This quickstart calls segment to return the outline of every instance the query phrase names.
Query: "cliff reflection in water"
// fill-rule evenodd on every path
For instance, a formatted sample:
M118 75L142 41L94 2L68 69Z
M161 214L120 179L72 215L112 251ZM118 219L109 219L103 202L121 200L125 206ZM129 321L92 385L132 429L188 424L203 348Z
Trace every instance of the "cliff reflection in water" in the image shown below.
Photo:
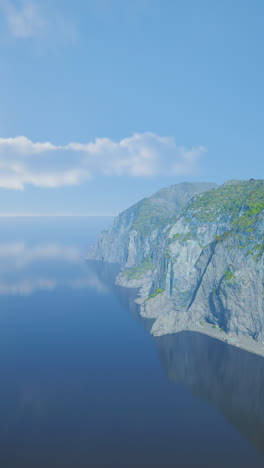
M202 334L191 332L183 332L178 334L159 337L154 339L158 349L161 362L169 380L187 385L195 395L210 402L214 406L249 440L264 454L264 358L231 346Z
M153 321L144 319L139 315L139 310L138 306L135 302L135 298L137 297L137 289L124 288L116 285L115 282L117 276L120 270L119 264L114 264L108 263L101 261L92 261L88 260L86 264L89 278L90 276L97 277L99 282L114 293L118 298L122 306L129 309L130 313L136 318L143 321L148 323Z
M245 437L259 449L264 454L264 358L250 353L204 335L193 332L183 332L176 334L153 338L158 351L162 366L167 376L171 381L188 386L194 395L207 401L220 411L241 433ZM133 315L141 320L147 329L151 328L151 321L140 317L134 299L136 294L135 290L131 290L119 287L114 284L118 268L117 266L99 262L89 262L90 266L103 283L107 283L108 287L118 296L123 305L129 308Z

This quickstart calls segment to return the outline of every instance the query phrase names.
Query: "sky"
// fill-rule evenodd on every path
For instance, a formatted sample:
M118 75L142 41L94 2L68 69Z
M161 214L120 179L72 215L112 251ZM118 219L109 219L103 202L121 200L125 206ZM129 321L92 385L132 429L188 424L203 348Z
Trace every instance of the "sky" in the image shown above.
M264 0L125 0L0 0L0 215L55 214L115 215L137 201L165 186L186 181L208 181L220 184L229 179L263 178L264 160L263 141L264 105Z

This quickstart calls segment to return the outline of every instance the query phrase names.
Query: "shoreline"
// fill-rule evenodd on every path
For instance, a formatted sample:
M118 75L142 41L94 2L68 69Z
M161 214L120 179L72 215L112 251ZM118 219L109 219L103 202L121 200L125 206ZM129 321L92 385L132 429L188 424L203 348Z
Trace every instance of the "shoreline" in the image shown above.
M194 332L204 334L210 337L224 342L229 345L243 350L257 355L263 357L264 357L264 344L256 341L251 338L239 335L229 334L222 332L219 328L213 329L211 325L205 322L204 325L196 326L198 327L192 326L179 331L170 334L175 334L180 333L184 331ZM157 335L153 334L152 336L156 337L160 336L164 336L167 334L161 335Z
M225 331L221 331L219 327L213 328L213 325L203 321L203 324L196 325L192 323L188 326L180 330L159 334L152 333L150 329L150 334L154 337L172 335L186 331L200 333L221 341L229 345L259 356L264 357L264 343L259 342L250 337L247 337L243 335L238 335L234 333L226 333ZM149 289L148 281L144 282L142 278L132 281L125 281L125 278L120 278L120 271L115 280L115 284L121 288L130 289L134 289L138 291L138 295L134 298L134 302L139 306L139 315L144 319L155 321L157 317L155 315L151 317L141 313L141 308L146 299L146 294ZM90 261L89 256L86 260Z
M173 331L175 332L161 334L149 333L155 337L162 336L179 333L183 331L197 332L198 333L204 334L212 338L222 341L227 344L262 357L264 357L264 343L257 342L253 338L242 335L237 335L233 333L228 334L224 331L220 331L219 327L213 328L212 329L213 325L206 322L202 323L204 324L195 325L191 322L190 326L178 331ZM149 317L141 313L141 305L145 302L146 298L145 296L146 292L145 288L147 289L142 279L133 284L120 280L119 274L116 279L116 284L126 289L134 288L138 289L138 294L134 301L139 307L139 312L140 316L146 319L156 319L156 317Z

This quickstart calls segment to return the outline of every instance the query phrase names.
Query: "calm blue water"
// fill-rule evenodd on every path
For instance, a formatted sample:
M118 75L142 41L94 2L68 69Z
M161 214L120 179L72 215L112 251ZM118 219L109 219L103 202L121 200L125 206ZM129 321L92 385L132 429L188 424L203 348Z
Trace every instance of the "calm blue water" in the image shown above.
M110 222L109 218L0 219L0 468L133 467L263 467L264 457L264 359L195 333L183 333L154 339L148 332L151 322L140 319L133 301L135 292L114 286L114 278L118 270L116 266L85 262L85 253L89 245Z

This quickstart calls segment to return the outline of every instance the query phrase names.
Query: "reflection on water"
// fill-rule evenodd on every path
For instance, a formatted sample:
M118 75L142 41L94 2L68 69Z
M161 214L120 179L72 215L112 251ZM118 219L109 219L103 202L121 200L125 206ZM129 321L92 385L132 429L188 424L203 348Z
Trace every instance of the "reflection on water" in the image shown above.
M154 338L159 352L160 359L167 376L173 381L188 385L196 396L205 399L221 411L224 416L240 430L242 434L264 453L264 358L231 346L204 335L197 333L183 332L183 333Z
M122 452L125 458L130 451L138 457L147 457L144 467L175 466L176 457L186 451L194 466L213 466L195 462L200 451L198 430L194 429L192 440L190 427L197 425L197 417L188 411L188 405L192 405L192 400L199 401L193 407L198 412L203 400L216 409L252 444L264 454L264 359L200 334L187 332L150 339L149 334L140 335L142 328L125 313L127 309L149 332L153 321L139 317L138 307L134 301L137 291L116 286L115 279L120 267L100 262L85 262L86 237L81 245L68 237L64 244L58 241L61 231L55 239L43 242L44 235L40 242L15 239L8 242L5 238L0 245L0 417L0 464L5 467L54 466L58 467L105 466L110 452L113 459ZM149 354L148 343L154 342L163 368L169 381L179 385L169 386L167 379L161 379ZM96 460L101 453L102 439L109 452L100 464L87 465L92 456ZM65 456L65 444L70 450L88 463L81 465ZM8 465L14 451L24 455L25 463L19 459ZM143 466L131 460L131 465L127 460L117 461L115 466ZM164 380L173 393L170 397L160 380ZM244 447L249 458L255 450ZM214 460L214 466L223 466L222 460ZM164 455L168 453L172 454L166 465ZM240 448L234 448L232 454L239 455ZM209 449L205 447L205 456L210 456ZM187 391L178 390L189 388L195 398ZM186 417L191 425L185 427ZM41 452L42 465L38 464ZM190 446L198 453L191 453ZM205 430L205 438L210 436Z
M145 321L139 314L139 309L135 301L137 294L137 289L124 288L120 287L115 284L115 280L120 270L119 265L106 263L102 261L87 261L86 264L87 271L89 272L89 277L97 278L97 280L102 286L105 290L109 290L117 296L119 301L124 307L129 309L130 313L136 318L140 320ZM91 283L89 287L92 287Z
M106 293L108 288L105 282L100 281L99 276L90 269L86 268L81 251L78 247L56 244L43 244L32 246L28 246L23 242L17 242L13 243L4 243L0 244L0 295L30 295L37 291L54 290L61 287L76 289L89 288L95 289L101 293Z
M264 358L250 353L204 335L193 332L182 332L182 333L153 338L158 351L160 361L167 377L173 382L183 384L189 387L194 395L207 401L220 411L238 430L264 454ZM121 302L126 304L135 317L140 318L134 301L135 293L128 290L114 285L115 270L111 265L98 263L97 267L91 264L102 282L106 283L118 296ZM152 321L141 318L149 331Z

